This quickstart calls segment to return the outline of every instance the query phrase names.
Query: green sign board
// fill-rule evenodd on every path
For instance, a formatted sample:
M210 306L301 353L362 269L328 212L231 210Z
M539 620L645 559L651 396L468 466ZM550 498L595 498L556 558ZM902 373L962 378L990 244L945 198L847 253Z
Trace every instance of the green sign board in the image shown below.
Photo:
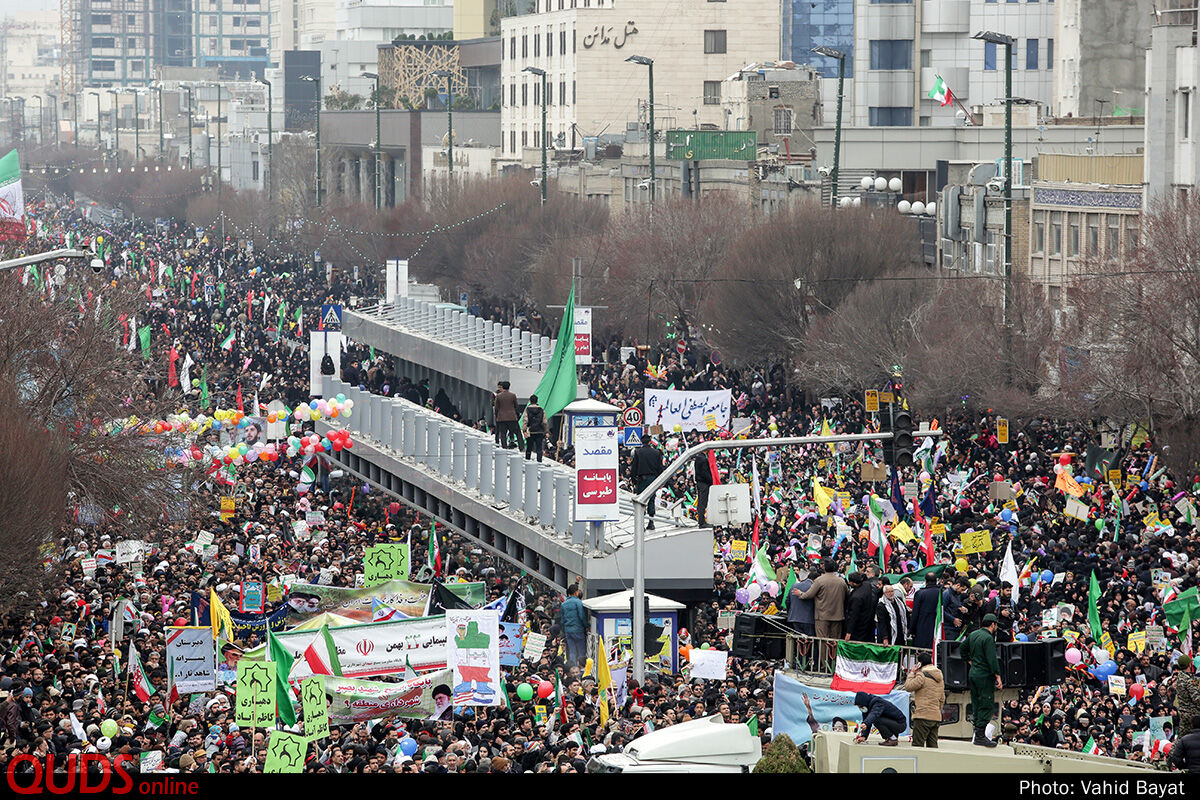
M691 161L717 159L743 161L755 161L757 156L757 140L755 131L667 130L666 135L666 156L668 160Z

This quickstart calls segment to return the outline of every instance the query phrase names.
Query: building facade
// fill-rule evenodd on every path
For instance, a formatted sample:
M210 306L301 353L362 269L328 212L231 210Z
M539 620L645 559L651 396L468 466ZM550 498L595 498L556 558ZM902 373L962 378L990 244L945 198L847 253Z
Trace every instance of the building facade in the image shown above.
M1145 202L1150 203L1184 198L1200 186L1200 173L1197 162L1196 144L1200 136L1197 132L1196 92L1200 84L1200 63L1196 43L1197 27L1195 6L1189 2L1182 11L1162 10L1151 32L1152 45L1147 55L1145 85L1145 152L1152 155L1145 164ZM1179 7L1184 7L1182 0L1170 0Z
M814 68L797 66L790 62L749 65L723 81L721 88L721 100L725 115L725 128L733 130L754 130L760 147L771 150L788 161L809 161L815 146L811 131L821 124L822 109L819 73Z
M548 137L577 147L580 138L622 133L629 126L645 128L650 117L647 67L626 61L632 54L653 59L656 130L680 127L724 127L725 116L720 99L720 82L749 62L778 50L780 34L780 9L775 3L745 4L732 13L729 3L700 0L537 0L530 13L503 18L501 24L503 55L501 74L503 158L518 160L524 147L540 147L542 110L541 77L523 71L527 66L546 70Z

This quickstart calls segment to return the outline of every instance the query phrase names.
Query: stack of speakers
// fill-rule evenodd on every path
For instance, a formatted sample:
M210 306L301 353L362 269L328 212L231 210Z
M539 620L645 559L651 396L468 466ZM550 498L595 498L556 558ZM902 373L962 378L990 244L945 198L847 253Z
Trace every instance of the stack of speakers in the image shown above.
M1021 642L1003 643L997 645L997 657L1001 670L1001 679L1006 688L1033 688L1061 683L1065 680L1067 663L1065 656L1067 645L1066 640L1060 638L1033 642ZM966 691L970 689L968 676L970 667L969 661L964 658L961 641L943 641L938 644L937 652L938 664L944 674L947 691Z
M781 623L775 618L771 618L759 613L746 612L736 615L733 633L733 643L729 655L740 658L764 660L782 660L785 656L785 631L780 628Z

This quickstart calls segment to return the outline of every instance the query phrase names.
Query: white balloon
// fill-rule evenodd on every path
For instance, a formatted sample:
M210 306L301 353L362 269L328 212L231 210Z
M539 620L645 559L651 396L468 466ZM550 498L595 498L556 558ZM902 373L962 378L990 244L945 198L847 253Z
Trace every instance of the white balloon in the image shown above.
M1110 660L1110 656L1106 649L1098 646L1093 649L1092 653L1094 658L1097 663L1102 665Z
M762 593L762 588L756 583L752 583L748 585L747 589L751 600L756 600Z

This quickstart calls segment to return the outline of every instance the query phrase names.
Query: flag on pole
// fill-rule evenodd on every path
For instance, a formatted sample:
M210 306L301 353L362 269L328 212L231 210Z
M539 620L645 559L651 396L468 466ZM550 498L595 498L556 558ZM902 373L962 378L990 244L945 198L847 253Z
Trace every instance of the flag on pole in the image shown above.
M318 634L305 651L304 660L314 674L340 676L342 673L335 646L327 624L322 626Z
M131 642L129 646L129 656L128 667L132 685L139 700L145 703L156 690L150 683L145 673L135 644Z
M790 594L797 581L795 570L789 567L788 576L784 589L783 595L780 604L781 609L786 610L790 598Z
M900 648L847 641L838 641L835 673L830 688L837 691L860 691L873 694L885 694L891 692L896 683Z
M1185 606L1181 622L1180 633L1180 647L1183 652L1190 657L1193 656L1192 625L1191 611L1190 607Z
M295 710L289 690L289 682L287 678L291 672L294 660L288 648L277 639L268 627L268 644L267 659L277 664L277 674L283 678L276 681L276 703L277 715L281 721L288 725L294 725L296 721Z
M439 547L436 532L436 521L431 524L429 544L427 555L427 565L436 577L441 575L441 560Z
M598 648L596 661L597 669L597 687L599 691L598 703L601 729L606 726L609 716L609 704L608 693L613 684L608 659L607 648L603 647Z
M407 681L415 679L418 675L417 671L413 667L407 654L406 654L404 671L403 674L403 680Z
M560 671L557 668L555 672L556 678L556 703L558 707L560 719L563 724L568 723L569 719L566 707L566 698L564 690L564 686L561 677Z
M578 379L575 355L574 332L574 306L575 290L573 282L559 328L554 350L547 368L534 393L538 396L547 419L552 418L575 400L578 387Z
M933 653L932 658L933 666L937 667L937 649L940 642L944 640L943 633L943 598L941 593L939 592L937 609L936 610L932 641Z
M199 385L200 395L200 405L203 410L209 408L209 390L207 378L207 366L202 366L202 372Z
M223 635L227 641L233 641L232 621L230 613L213 588L210 586L210 614L214 638L219 638Z
M1101 595L1101 590L1094 569L1091 574L1088 600L1089 604L1088 617L1091 636L1096 642L1100 642L1103 630L1101 624L1098 606L1098 602Z
M939 74L936 78L933 88L928 92L928 97L940 103L943 107L953 102L954 98L951 90L946 84L942 77Z
M235 338L235 334L232 328L229 334L221 343L220 348L227 351L232 351Z
M138 336L144 360L149 361L151 357L151 327L147 324L138 330Z
M1020 583L1020 578L1016 568L1012 552L1012 542L1011 538L1007 546L1000 573L1000 578L1002 582L1006 581L1013 586L1013 603L1019 602Z
M890 559L891 547L883 528L885 513L877 496L871 494L868 499L868 526L869 530L868 549L868 555L878 558L882 573L887 573L886 565Z
M1091 755L1099 755L1100 749L1093 736L1089 736L1089 740L1084 744L1082 752Z
M758 515L762 513L762 494L757 465L756 453L752 453L752 492L754 504L755 514Z
M23 241L26 236L24 200L18 152L14 149L0 159L0 242L9 241Z
M303 337L303 306L296 309L294 317L298 330L298 337Z
M776 573L771 565L765 542L757 551L751 564L750 571L750 580L757 583L761 586L765 586L768 582L776 579Z

